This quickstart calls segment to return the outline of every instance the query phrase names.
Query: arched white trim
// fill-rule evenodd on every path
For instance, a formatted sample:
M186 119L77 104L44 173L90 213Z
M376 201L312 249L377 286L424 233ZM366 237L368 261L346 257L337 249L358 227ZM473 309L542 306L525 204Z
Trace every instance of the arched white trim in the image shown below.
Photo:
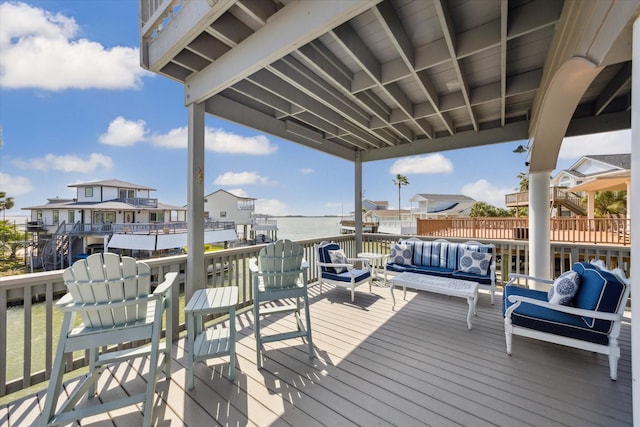
M536 112L529 128L530 139L533 143L530 153L530 172L552 171L556 166L557 158L561 143L571 119L580 100L589 86L602 69L597 67L593 62L581 57L573 57L564 62L557 70L545 90L540 101L536 106Z

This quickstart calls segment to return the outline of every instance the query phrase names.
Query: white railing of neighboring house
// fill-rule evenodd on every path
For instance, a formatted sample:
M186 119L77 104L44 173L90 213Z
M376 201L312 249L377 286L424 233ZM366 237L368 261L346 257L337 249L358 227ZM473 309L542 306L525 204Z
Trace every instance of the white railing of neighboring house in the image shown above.
M0 397L48 380L53 356L57 342L60 314L54 306L56 301L66 290L62 277L62 270L48 272L0 277L0 347L5 349L0 355ZM206 253L203 268L208 278L208 286L214 287L229 286L239 286L239 309L250 306L253 301L250 272L248 267L250 258L255 256L264 245L256 245ZM630 277L630 251L629 247L560 243L552 243L551 250L556 260L554 267L555 275L570 269L573 262L597 259L601 259L610 267L621 266ZM497 270L499 281L504 281L508 272L527 273L529 254L527 241L482 240L495 245L498 257ZM317 283L317 261L314 248L322 240L336 241L342 246L348 256L356 256L354 234L298 241L304 247L305 257L309 263L309 283ZM179 273L180 288L184 290L186 265L186 255L175 256L144 260L151 267L153 280L158 283L167 272L174 271ZM407 238L412 236L388 235L375 233L363 235L362 251L388 254L391 244L401 237ZM173 304L174 340L184 329L184 314L179 310L180 304ZM68 366L68 371L88 364L87 355L78 355ZM173 299L184 298L176 287ZM448 239L463 242L468 239ZM421 235L424 240L433 239Z

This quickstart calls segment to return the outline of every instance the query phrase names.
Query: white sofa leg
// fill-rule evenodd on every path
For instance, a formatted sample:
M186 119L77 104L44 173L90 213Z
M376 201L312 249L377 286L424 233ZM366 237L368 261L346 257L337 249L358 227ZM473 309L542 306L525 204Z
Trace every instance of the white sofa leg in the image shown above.
M620 357L620 347L619 349L617 338L613 337L610 337L609 350L609 356L610 376L611 380L616 381L617 379L617 370L618 360Z
M512 326L510 317L506 317L505 320L505 332L506 346L506 350L508 355L511 355L512 347Z

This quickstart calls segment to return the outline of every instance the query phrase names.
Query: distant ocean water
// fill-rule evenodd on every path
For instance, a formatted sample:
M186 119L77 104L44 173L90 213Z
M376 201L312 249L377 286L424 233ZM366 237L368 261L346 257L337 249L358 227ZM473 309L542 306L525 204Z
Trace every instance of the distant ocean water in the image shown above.
M340 217L274 217L273 219L277 220L278 231L277 236L279 239L302 240L330 236L334 236L340 234Z

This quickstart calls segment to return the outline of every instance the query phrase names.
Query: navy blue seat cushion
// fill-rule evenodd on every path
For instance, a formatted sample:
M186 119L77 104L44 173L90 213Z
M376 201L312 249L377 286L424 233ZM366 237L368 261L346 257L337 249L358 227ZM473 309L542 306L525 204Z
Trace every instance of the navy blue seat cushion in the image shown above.
M351 274L347 271L348 272L337 273L323 272L322 277L329 280L333 280L347 282L351 282ZM358 269L353 269L350 271L354 274L355 282L359 282L367 278L371 275L370 271L365 269L364 270Z
M543 307L536 306L528 303L523 303L512 313L512 324L540 331L599 344L608 345L608 331L598 331L587 327L582 317L557 311ZM503 303L503 317L507 308L512 305L507 298L511 295L523 296L542 301L547 302L547 292L513 286L506 286L504 290Z
M575 263L573 268L581 277L581 282L577 293L573 300L576 307L590 310L594 310L602 312L615 313L618 309L625 291L625 284L619 281L616 276L607 271L601 270L591 264L579 263ZM611 321L599 320L589 317L583 317L585 324L595 330L602 331L608 331L611 326Z
M452 276L453 278L461 280L466 280L476 282L483 285L492 285L491 274L481 275L460 271L453 271Z
M394 263L389 263L386 265L386 269L390 271L402 273L400 272L415 272L415 266L411 265L405 265Z
M335 243L325 243L319 245L318 250L318 257L319 257L318 261L324 263L332 263L329 251L340 250L340 246ZM336 273L335 268L331 267L321 267L322 272L332 273Z
M414 272L419 273L423 273L431 275L439 276L444 277L452 277L453 269L439 267L437 266L414 266Z

